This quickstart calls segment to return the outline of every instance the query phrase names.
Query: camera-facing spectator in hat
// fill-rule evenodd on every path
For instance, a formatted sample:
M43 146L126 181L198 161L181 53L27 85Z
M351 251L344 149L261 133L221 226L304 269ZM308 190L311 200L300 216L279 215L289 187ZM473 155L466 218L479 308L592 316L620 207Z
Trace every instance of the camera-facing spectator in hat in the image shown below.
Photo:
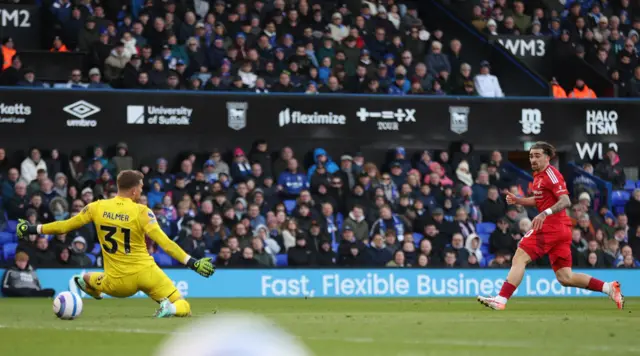
M94 67L89 72L89 80L88 89L109 89L112 87L108 84L104 83L102 83L101 78L101 74L99 69Z
M36 74L34 70L30 68L26 68L22 70L23 76L22 80L18 81L17 86L25 87L38 88L42 88L44 87L44 83L40 81L36 80Z
M366 245L361 241L356 239L352 229L348 226L344 226L342 233L342 237L338 249L338 265L343 266L359 267L364 266L367 262L369 257L367 253Z
M236 147L233 153L234 155L233 162L231 166L231 177L233 181L244 181L251 173L251 167L247 158L243 150L239 147Z
M69 51L67 47L63 42L61 37L60 36L56 36L53 40L52 46L50 50L50 52L61 52L59 53L69 52Z

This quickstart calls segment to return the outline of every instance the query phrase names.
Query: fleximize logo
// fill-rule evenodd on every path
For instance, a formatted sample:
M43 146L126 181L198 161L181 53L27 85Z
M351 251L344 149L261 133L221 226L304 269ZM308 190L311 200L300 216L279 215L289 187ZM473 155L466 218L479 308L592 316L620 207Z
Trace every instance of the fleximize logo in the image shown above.
M279 113L279 126L282 127L289 124L323 125L346 125L346 117L343 115L334 114L332 111L327 114L323 114L316 112L312 114L308 114L297 111L291 111L288 107Z

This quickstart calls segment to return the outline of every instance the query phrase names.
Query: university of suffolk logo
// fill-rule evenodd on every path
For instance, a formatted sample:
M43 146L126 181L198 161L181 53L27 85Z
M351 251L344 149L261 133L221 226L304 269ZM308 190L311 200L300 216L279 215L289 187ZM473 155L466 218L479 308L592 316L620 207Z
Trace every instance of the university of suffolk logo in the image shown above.
M450 127L451 131L458 134L462 134L468 130L468 116L470 111L470 107L449 107L450 117Z
M248 107L248 103L244 102L228 102L226 105L228 113L228 126L232 129L238 131L246 127L247 119L246 115Z

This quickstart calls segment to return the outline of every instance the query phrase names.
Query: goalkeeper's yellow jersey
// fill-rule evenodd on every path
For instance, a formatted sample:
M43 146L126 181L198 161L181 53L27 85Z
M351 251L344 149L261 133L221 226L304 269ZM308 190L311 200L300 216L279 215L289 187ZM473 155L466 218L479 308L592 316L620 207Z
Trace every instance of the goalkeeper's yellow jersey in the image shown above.
M157 243L167 253L175 259L184 264L188 263L189 256L174 242L167 237L158 224L155 215L148 207L138 204L127 198L118 196L111 199L97 201L89 204L77 215L67 220L42 225L41 230L42 234L58 234L70 232L90 222L94 222L102 250L105 272L109 277L117 278L133 274L156 264L148 252L145 240L145 234Z

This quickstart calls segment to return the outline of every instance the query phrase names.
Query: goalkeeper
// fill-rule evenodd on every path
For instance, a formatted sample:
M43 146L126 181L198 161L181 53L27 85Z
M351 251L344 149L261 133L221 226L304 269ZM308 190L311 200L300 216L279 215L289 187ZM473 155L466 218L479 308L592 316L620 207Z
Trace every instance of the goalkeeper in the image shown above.
M154 316L159 318L174 316L182 317L191 315L190 306L167 276L157 265L148 252L145 241L145 234L153 240L168 254L204 277L210 277L215 271L210 257L196 260L190 256L164 234L157 222L155 215L148 207L137 203L143 188L143 174L137 171L126 170L119 173L117 179L118 194L115 198L97 201L89 204L77 215L67 220L41 225L32 225L21 219L17 228L18 237L23 238L31 234L62 234L76 229L90 222L94 222L103 253L104 273L91 272L72 277L74 281L81 290L97 299L102 299L102 293L115 297L129 297L140 290L160 304Z

